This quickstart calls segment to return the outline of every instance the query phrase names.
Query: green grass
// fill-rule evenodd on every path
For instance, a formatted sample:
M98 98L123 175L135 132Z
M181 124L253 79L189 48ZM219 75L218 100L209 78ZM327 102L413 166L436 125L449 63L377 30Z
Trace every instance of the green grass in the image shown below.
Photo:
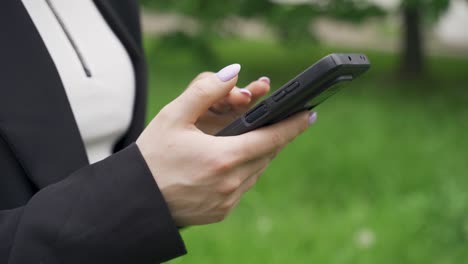
M215 225L187 228L182 233L189 251L188 255L170 263L380 263L468 263L468 94L465 90L468 82L468 59L430 58L430 70L432 77L418 81L398 81L392 71L397 61L396 55L366 51L373 62L373 71L318 108L319 120L313 127L289 146L276 159L253 190L247 193L240 205L225 222ZM206 70L214 71L229 63L238 62L244 65L239 83L243 85L263 75L271 76L273 88L277 88L300 71L327 53L348 50L317 46L283 47L270 43L227 40L212 42L218 59L212 66L208 66L186 49L163 47L153 40L146 40L150 71L150 103L149 118L184 90L188 82L199 72Z

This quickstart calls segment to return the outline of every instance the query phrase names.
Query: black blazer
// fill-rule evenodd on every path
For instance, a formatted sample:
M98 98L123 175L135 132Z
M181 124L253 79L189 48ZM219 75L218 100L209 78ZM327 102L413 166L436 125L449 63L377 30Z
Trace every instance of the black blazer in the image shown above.
M93 0L130 55L136 74L136 100L131 128L116 146L114 155L93 165L89 165L82 140L57 70L39 34L20 0L2 0L0 4L0 263L22 264L41 263L45 264L70 263L149 263L162 262L186 253L177 228L145 162L134 142L143 129L146 97L146 77L139 20L139 8L136 0Z

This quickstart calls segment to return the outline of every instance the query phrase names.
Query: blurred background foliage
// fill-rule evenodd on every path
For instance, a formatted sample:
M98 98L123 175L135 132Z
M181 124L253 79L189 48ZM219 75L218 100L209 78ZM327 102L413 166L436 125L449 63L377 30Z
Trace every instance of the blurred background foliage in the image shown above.
M235 15L245 18L253 17L262 19L276 29L280 39L288 43L315 37L308 30L309 24L314 18L326 16L355 23L361 22L368 18L384 16L389 11L381 8L372 1L360 0L333 0L311 1L300 1L293 5L269 0L258 0L252 1L246 0L226 1L221 3L215 0L168 0L164 1L140 0L145 7L155 9L159 11L168 11L180 13L194 18L202 24L203 32L192 37L192 41L196 41L199 45L197 47L205 56L210 55L206 49L208 45L204 42L210 35L219 33L219 23L227 17ZM400 72L403 77L421 77L426 69L424 47L424 41L422 34L422 24L433 22L437 20L449 6L451 0L401 0L398 11L402 13L402 44Z
M192 78L202 71L215 71L230 63L239 62L243 67L239 81L241 87L265 74L272 79L272 90L276 89L320 58L331 52L364 52L373 62L371 71L318 108L319 120L310 130L285 149L225 222L214 225L188 228L182 232L190 254L171 263L394 263L468 263L468 101L468 45L459 49L445 48L436 52L432 48L433 37L429 33L457 0L395 0L396 4L391 8L363 0L295 1L238 0L234 1L190 0L141 0L145 15L144 24L151 24L151 18L169 14L181 20L180 27L158 35L147 31L145 45L150 73L150 95L148 121L165 105L181 93ZM332 43L325 41L314 27L323 17L339 21L345 25L373 25L389 19L397 19L393 30L381 25L377 29L385 44L387 35L395 35L400 44L393 50L371 45L359 47L346 40ZM241 21L248 28L257 23L266 24L254 37L245 37L231 26ZM462 25L459 34L468 34Z

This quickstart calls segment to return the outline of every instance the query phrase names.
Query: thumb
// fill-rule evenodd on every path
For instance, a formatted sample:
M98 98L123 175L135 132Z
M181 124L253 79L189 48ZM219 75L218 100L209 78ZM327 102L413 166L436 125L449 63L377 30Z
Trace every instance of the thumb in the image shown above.
M232 64L222 69L216 74L212 73L205 77L197 80L188 87L185 92L178 97L175 102L177 104L179 113L181 114L181 118L190 123L195 123L199 117L205 113L212 105L226 97L235 86L237 82L237 77L240 71L241 67L239 64Z

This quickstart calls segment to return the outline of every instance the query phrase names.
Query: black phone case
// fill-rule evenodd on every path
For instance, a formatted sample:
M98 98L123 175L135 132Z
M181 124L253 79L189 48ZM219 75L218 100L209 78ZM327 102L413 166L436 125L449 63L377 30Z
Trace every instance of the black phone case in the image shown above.
M264 126L276 123L298 112L313 108L318 105L339 90L337 84L353 80L365 72L370 68L370 63L366 55L362 54L332 54L325 57L294 78L232 123L217 133L217 136L233 136L242 134Z

